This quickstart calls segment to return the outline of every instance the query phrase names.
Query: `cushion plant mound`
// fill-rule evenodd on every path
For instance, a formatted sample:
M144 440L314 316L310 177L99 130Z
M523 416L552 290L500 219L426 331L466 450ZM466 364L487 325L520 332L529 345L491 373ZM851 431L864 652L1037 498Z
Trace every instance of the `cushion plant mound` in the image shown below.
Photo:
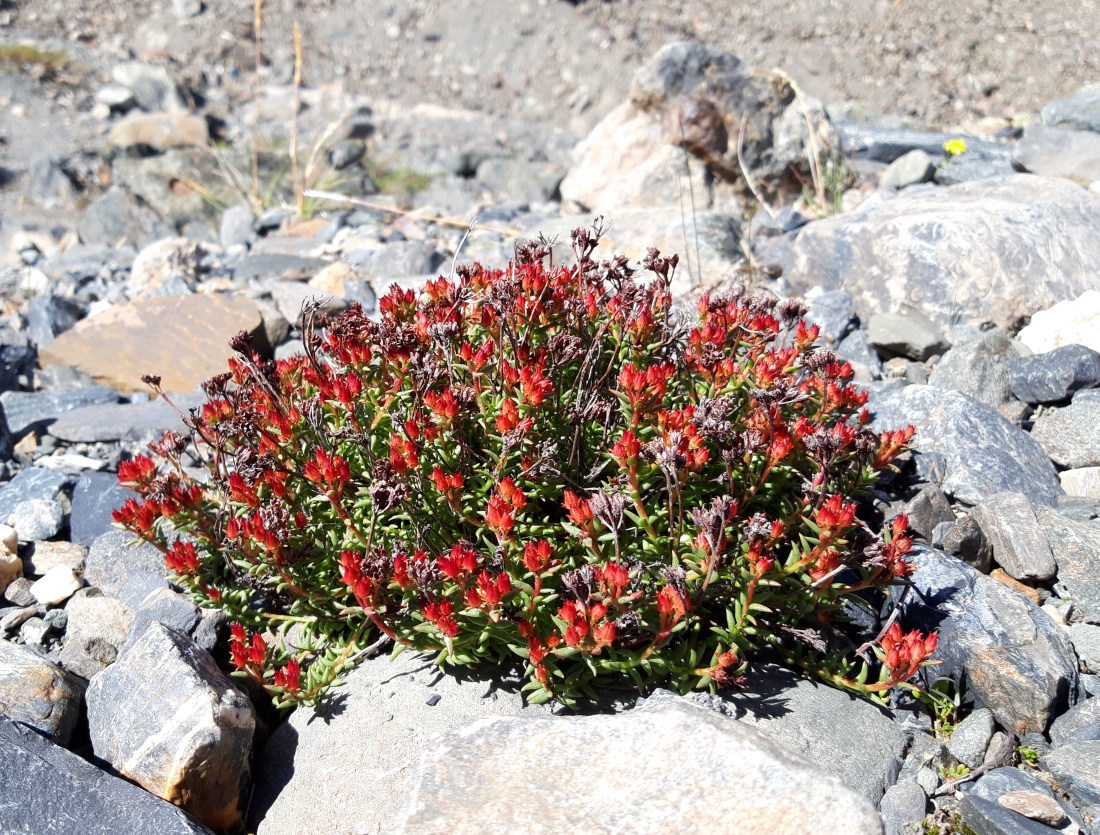
M908 444L913 428L873 434L849 366L815 345L818 330L801 320L801 305L729 294L702 298L694 325L674 314L669 288L678 261L652 250L637 271L624 259L594 260L600 229L574 231L575 266L554 266L546 242L526 244L505 270L472 265L428 284L420 296L397 287L380 301L380 322L354 308L330 319L305 311L305 354L274 362L262 358L240 334L229 371L205 383L209 401L189 419L191 441L172 433L120 469L120 481L143 494L118 511L117 521L164 550L167 566L203 605L223 607L233 620L233 662L281 702L314 702L363 646L384 634L400 648L436 653L442 666L526 659L528 701L573 701L597 684L632 681L640 687L723 688L738 680L751 653L765 648L833 684L879 697L912 675L935 647L935 637L891 627L870 653L856 654L839 610L846 599L884 589L909 573L904 516L882 537L856 517L854 501ZM199 485L179 465L185 450L207 463L211 479Z

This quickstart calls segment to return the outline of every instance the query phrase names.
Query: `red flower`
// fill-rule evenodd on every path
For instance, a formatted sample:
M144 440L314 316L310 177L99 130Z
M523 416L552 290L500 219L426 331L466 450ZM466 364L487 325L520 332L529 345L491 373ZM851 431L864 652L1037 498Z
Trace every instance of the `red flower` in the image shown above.
M570 521L586 532L591 532L592 522L594 517L588 501L581 498L567 488L564 493L564 500L563 505L567 510Z
M477 567L477 553L467 544L461 543L453 546L449 556L440 556L436 558L436 564L444 576L452 580L459 580L471 574Z
M313 459L308 462L304 469L304 474L307 479L328 491L339 494L351 476L350 468L346 461L336 454L330 454L319 448L315 450Z
M274 682L276 686L284 688L288 693L293 694L300 690L300 662L295 658L290 658L285 667L276 670L274 678Z
M454 638L458 633L458 626L453 614L453 607L450 601L444 600L438 603L425 603L421 609L421 614L426 621L433 624L446 638Z
M498 432L504 434L515 431L526 432L531 429L533 422L531 418L520 419L518 408L514 400L506 399L502 402L500 413L495 422L495 426Z
M501 538L509 537L514 525L514 511L521 509L526 505L526 498L524 493L516 486L510 477L506 477L501 482L495 495L491 497L485 514L486 524Z
M200 561L194 543L177 540L169 547L164 557L166 565L170 571L180 577L198 574L200 567Z
M549 543L545 540L541 540L537 545L533 542L527 542L524 547L523 561L526 568L532 573L537 575L546 570L553 550Z
M141 488L148 488L157 474L156 464L152 459L146 456L137 456L131 460L120 462L118 468L118 479L120 484L144 492Z
M883 663L888 672L888 679L891 685L907 680L917 671L936 649L938 642L938 633L933 632L926 635L916 630L903 634L900 624L894 622L881 640Z

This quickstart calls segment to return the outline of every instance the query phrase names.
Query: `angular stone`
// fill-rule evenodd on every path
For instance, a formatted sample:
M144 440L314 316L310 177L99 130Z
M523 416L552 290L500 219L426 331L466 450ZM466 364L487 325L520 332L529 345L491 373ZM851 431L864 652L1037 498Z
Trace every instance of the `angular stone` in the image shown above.
M109 403L77 408L63 414L49 426L49 435L71 443L93 443L125 440L139 443L157 439L169 430L184 433L184 423L179 413L187 414L188 409L200 405L202 398L198 396L173 397L176 409L161 399L143 403Z
M83 309L73 301L65 298L47 295L40 295L31 300L26 309L27 332L31 339L40 347L49 343L60 333L72 327L84 314Z
M1100 290L1087 290L1075 299L1061 301L1046 309L1035 312L1029 324L1021 330L1018 336L1019 340L1036 354L1042 354L1063 346L1078 344L1100 352Z
M948 750L954 758L972 770L980 766L983 762L995 729L993 713L987 709L982 708L974 711L961 722L950 735L947 745Z
M29 544L23 555L23 564L28 576L40 577L56 566L64 566L82 575L88 550L86 546L70 542L58 541L54 542L40 541Z
M879 183L880 189L890 189L899 190L908 186L931 181L936 171L936 166L933 160L924 150L914 149L892 162L883 173Z
M944 142L962 139L967 147L967 152L957 159L969 157L982 160L1007 160L1011 154L1011 148L1002 144L963 134L907 129L865 122L839 122L837 128L845 154L879 162L890 163L914 149L922 150L931 156L938 157L942 155Z
M1067 817L1061 806L1051 797L1040 792L1024 791L1007 792L998 799L998 804L1030 819L1049 826L1059 827L1066 822Z
M880 806L880 813L884 826L884 835L913 835L923 823L928 807L928 798L921 786L912 779L890 787L883 796Z
M1016 173L1010 158L986 159L966 153L960 156L951 157L946 164L936 170L934 177L935 182L941 185L951 185L978 180L1007 176Z
M10 481L0 486L0 519L6 519L20 502L30 499L55 499L65 486L73 482L72 476L38 467L27 467L21 471Z
M88 679L114 663L125 641L134 617L133 609L121 602L101 595L97 596L81 593L71 598L66 606L68 619L65 637L60 656L60 663L69 671Z
M247 779L255 718L250 702L219 669L210 655L181 633L155 622L117 661L93 679L86 694L90 735L95 755L112 764L121 773L154 794L180 806L210 827L227 828L239 824L240 791Z
M1079 808L1100 804L1100 739L1067 741L1040 758L1040 765L1053 776L1059 785Z
M931 542L936 527L943 523L953 524L956 519L949 502L938 486L931 484L922 487L915 496L905 503L901 511L909 518L909 529L918 534L927 542Z
M163 554L153 545L143 542L136 544L134 535L127 530L113 529L99 536L90 547L86 562L84 577L88 584L102 590L105 594L119 599L136 609L153 589L167 585Z
M1045 411L1034 420L1031 436L1040 444L1054 462L1063 467L1074 469L1100 465L1100 434L1096 430L1100 423L1100 398L1088 397L1078 397L1066 407Z
M301 327L303 309L306 304L315 302L319 304L319 311L328 314L335 314L347 309L349 305L348 300L314 288L300 282L288 281L271 281L267 286L273 301L281 315L296 327Z
M839 344L848 333L854 318L854 306L850 295L842 291L834 291L811 294L807 294L807 311L805 318L809 323L818 325L820 332L819 338L826 347L833 347Z
M1094 729L1100 727L1100 698L1093 697L1079 703L1059 717L1052 723L1049 733L1052 744L1056 747L1075 739L1095 738Z
M1100 621L1100 526L1070 520L1060 513L1042 510L1038 514L1038 519L1046 534L1057 564L1059 581L1066 587L1075 605L1080 607L1091 621Z
M119 485L117 474L93 472L82 475L73 488L72 509L70 516L70 540L81 545L89 546L101 535L112 529L112 516L113 510L123 505L127 499L137 497L135 492Z
M434 246L424 241L399 241L374 249L356 250L345 254L345 260L368 278L404 275L432 274L443 263L444 257Z
M992 546L994 560L1012 577L1018 580L1048 580L1054 577L1056 570L1055 560L1049 542L1026 497L1019 493L1001 493L987 498L974 507L972 515L981 527Z
M111 76L114 81L132 91L136 102L142 109L149 112L186 110L186 103L180 94L175 80L166 67L148 64L138 61L128 61L116 65L111 72Z
M1017 166L1029 172L1042 176L1065 178L1084 186L1100 179L1100 134L1046 125L1033 122L1026 127L1014 150L1013 159Z
M1100 626L1083 623L1076 623L1070 626L1070 640L1085 669L1095 672L1100 672Z
M858 310L900 312L916 308L942 325L990 321L1009 331L1035 312L1100 286L1094 266L1100 259L1100 202L1079 187L1062 180L1020 174L934 189L909 190L894 196L880 191L850 212L807 225L795 241L793 267L785 277L796 292L818 285L827 290L844 289L852 295Z
M4 392L0 396L12 433L18 436L33 428L45 427L62 414L70 410L93 404L116 403L118 399L118 392L108 386L95 386L56 392Z
M1008 574L1001 568L995 568L989 573L989 577L1007 586L1028 599L1037 606L1041 604L1041 597L1038 590L1019 581Z
M132 783L112 776L80 757L52 743L28 728L0 717L0 785L4 786L6 797L24 801L0 803L0 830L9 833L41 834L78 832L84 835L213 835L211 830L200 824L180 809L155 797Z
M200 245L186 237L172 236L153 242L142 249L134 260L127 283L127 293L131 299L170 295L180 295L194 291L197 284L200 261L205 253Z
M190 393L205 379L225 370L231 351L227 344L240 330L249 333L263 350L263 323L255 304L243 297L195 295L157 298L116 305L103 313L84 320L50 344L40 355L42 365L62 364L73 366L124 392L149 390L140 378L147 374L160 375L165 391Z
M1100 353L1083 345L1073 344L1060 347L1045 353L1014 359L1011 364L1011 386L1013 394L1022 401L1033 404L1054 402L1067 399L1077 390L1100 385Z
M867 340L865 332L861 330L852 330L835 348L838 357L853 364L854 368L862 366L873 379L882 376L882 364L877 354L872 348Z
M234 267L234 276L237 280L260 279L305 280L329 264L323 259L283 254L251 254Z
M3 594L3 600L7 603L20 607L36 605L37 601L31 593L30 589L33 585L33 581L25 577L18 577L10 583L8 587Z
M1042 108L1039 115L1042 124L1086 131L1100 131L1100 88L1091 85L1070 96L1049 103Z
M133 113L116 122L107 136L109 147L124 148L136 146L147 146L158 151L191 146L204 147L209 140L208 127L205 119L183 112L146 114Z
M991 408L963 394L925 386L907 386L872 398L869 406L874 416L873 428L877 431L915 425L917 432L915 441L922 453L935 453L943 456L946 469L941 487L949 497L972 505L998 493L1014 491L1023 493L1034 506L1054 504L1063 492L1051 461L1040 445L1026 433L1009 423Z
M910 554L915 595L908 598L902 620L907 624L940 631L936 657L945 661L935 673L957 680L964 675L976 704L989 709L1002 726L1019 734L1035 731L1044 732L1052 720L1076 701L1078 694L1077 663L1066 633L1031 601L953 557L918 546Z
M870 317L867 331L870 344L888 355L904 356L917 361L925 361L934 354L942 354L949 346L941 328L925 316L917 314L876 313Z
M958 805L962 821L978 835L1050 835L1051 829L1045 825L1037 823L999 805L972 794L964 794Z
M14 527L22 541L46 540L58 534L64 521L64 509L58 501L50 499L29 499L16 505L5 522Z
M881 833L882 824L872 804L794 753L738 722L683 702L665 702L614 716L488 718L446 735L431 746L421 762L416 787L407 813L394 829L398 833L517 831L565 831L583 819L588 833L661 832L673 821L681 833L767 833L812 832ZM614 762L638 762L653 757L660 762L676 762L683 779L709 801L701 805L695 792L683 793L679 781L656 784L644 770L629 768L605 769L590 756L597 750ZM531 780L527 770L532 761L559 777L554 781Z
M931 542L933 547L957 557L983 574L988 573L992 564L992 548L977 522L969 515L965 515L952 522L939 524L933 531Z
M1010 399L1010 362L1015 356L1011 340L1001 331L993 330L982 334L976 339L955 345L943 355L930 374L929 384L939 388L959 391L987 405L996 408Z
M84 581L70 567L63 565L57 565L50 569L30 587L30 591L39 604L46 605L59 605L68 599L84 585Z
M434 666L431 658L407 651L392 661L383 656L367 660L346 676L340 702L295 711L286 722L278 727L256 759L255 778L249 824L260 835L306 835L329 830L333 820L353 821L361 831L393 832L394 820L411 790L419 760L433 738L444 732L461 728L485 716L548 713L546 706L524 707L516 683L476 675L460 678L446 674ZM341 777L352 769L360 776L352 782ZM441 697L433 707L426 703L432 695Z
M162 222L156 212L141 203L122 186L113 185L86 208L77 227L82 243L115 245L123 241L140 246L171 233L170 228Z
M84 688L80 681L53 663L22 646L0 639L0 713L13 721L25 723L61 746L68 745L71 734L80 717Z
M1094 499L1100 499L1100 467L1085 467L1066 470L1059 473L1060 482L1067 495L1083 497Z
M135 613L127 635L123 649L136 643L153 622L165 625L193 638L201 620L201 611L184 596L167 588L153 590L142 602Z

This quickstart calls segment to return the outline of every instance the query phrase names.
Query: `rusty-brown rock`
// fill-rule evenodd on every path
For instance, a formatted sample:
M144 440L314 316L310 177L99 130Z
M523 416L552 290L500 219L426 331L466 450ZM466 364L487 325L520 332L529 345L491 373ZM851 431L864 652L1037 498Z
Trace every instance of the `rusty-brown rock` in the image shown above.
M225 295L188 295L146 299L114 306L101 314L85 319L40 350L39 361L43 367L58 364L72 366L123 392L149 390L140 378L146 374L159 375L166 392L191 393L204 379L227 370L227 359L233 354L227 342L242 329L257 339L259 349L266 349L262 318L256 305L247 298Z
M113 147L129 147L137 145L145 145L160 151L187 146L206 146L209 137L206 119L183 112L170 113L136 114L119 121L112 129L108 136L108 144Z
M0 639L0 712L13 720L27 724L60 745L67 745L74 727L80 718L83 688L79 680L48 660L22 646Z

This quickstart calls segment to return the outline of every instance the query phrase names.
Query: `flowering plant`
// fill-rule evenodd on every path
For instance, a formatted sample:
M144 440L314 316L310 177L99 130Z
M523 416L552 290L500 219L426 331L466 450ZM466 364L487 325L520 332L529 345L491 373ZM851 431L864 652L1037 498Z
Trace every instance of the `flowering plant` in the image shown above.
M574 266L553 266L546 242L523 244L507 269L458 268L456 279L429 281L421 296L395 288L381 300L379 322L355 308L322 322L307 310L305 354L276 362L261 359L239 335L230 371L205 383L209 401L187 420L210 480L197 484L180 463L189 442L171 433L151 448L160 463L143 456L120 466L120 481L143 494L116 513L116 520L165 551L167 567L206 605L221 606L233 618L232 662L283 702L312 702L379 634L401 649L438 653L439 664L468 665L519 657L526 663L528 700L572 702L597 684L632 680L638 687L723 688L738 681L753 650L769 649L836 685L879 697L914 674L935 648L935 638L892 626L875 642L857 648L845 632L844 602L893 584L909 572L903 516L881 537L857 517L853 501L906 447L913 429L876 435L867 428L866 396L850 384L851 368L815 345L818 329L803 322L799 304L725 294L701 299L694 323L673 309L669 286L677 261L652 250L642 264L646 280L622 258L596 262L599 228L573 232Z

